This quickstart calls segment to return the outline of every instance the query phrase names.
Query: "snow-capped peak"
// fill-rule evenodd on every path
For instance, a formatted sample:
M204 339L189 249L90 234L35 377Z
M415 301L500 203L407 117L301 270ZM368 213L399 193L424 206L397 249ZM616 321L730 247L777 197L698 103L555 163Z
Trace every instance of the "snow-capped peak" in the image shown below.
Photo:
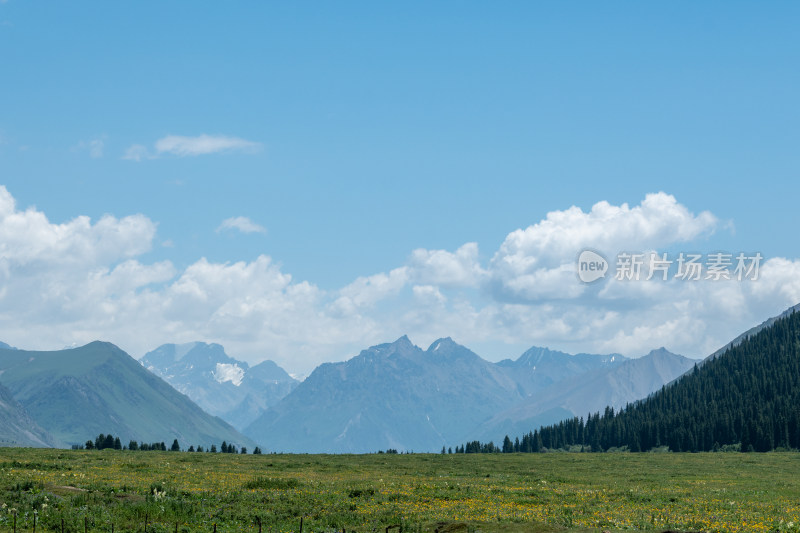
M245 373L243 369L236 364L220 363L216 363L216 368L214 372L214 377L217 382L222 383L229 381L236 386L240 386Z

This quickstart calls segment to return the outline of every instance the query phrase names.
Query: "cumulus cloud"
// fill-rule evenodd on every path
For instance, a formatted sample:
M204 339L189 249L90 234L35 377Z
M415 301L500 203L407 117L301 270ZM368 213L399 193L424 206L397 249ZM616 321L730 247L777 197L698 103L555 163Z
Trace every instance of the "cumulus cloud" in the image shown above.
M481 266L479 262L479 253L477 243L465 243L453 253L445 250L432 250L418 249L413 251L409 265L413 271L414 278L421 283L448 286L477 287L487 273Z
M43 213L32 208L24 211L17 210L15 200L4 186L0 186L0 254L4 261L17 265L28 266L53 263L72 264L84 266L97 265L137 256L150 250L157 225L143 215L133 215L118 219L108 214L93 224L88 217L81 216L62 224L52 224Z
M661 192L647 195L641 204L632 208L626 203L619 206L614 206L605 201L597 202L588 213L576 207L548 213L545 219L527 228L514 231L508 235L493 260L493 264L510 264L515 270L533 264L551 264L566 259L574 259L575 250L587 247L603 249L640 249L664 246L672 243L689 241L699 236L712 234L718 223L717 218L707 210L696 216L677 201L674 196Z
M605 201L597 202L588 213L574 206L566 210L549 212L545 219L527 228L514 231L508 235L492 259L490 267L494 283L499 295L508 297L535 300L548 294L555 297L574 298L581 292L566 282L565 273L572 269L577 255L582 249L591 248L615 254L622 250L646 251L711 235L718 226L718 219L708 211L695 215L677 201L674 196L661 192L647 195L640 205L631 208L625 203L619 206L614 206ZM563 283L552 284L559 277Z
M266 233L267 229L251 220L251 219L241 216L224 219L216 231L219 232L226 230L236 230L245 233Z
M719 224L711 213L693 214L673 197L662 193L648 195L638 206L614 206L602 201L586 212L575 207L553 212L527 228L512 231L488 261L481 261L477 243L467 243L455 250L413 250L406 263L388 271L359 277L339 289L324 290L308 281L295 280L268 256L226 264L201 258L182 269L167 261L149 262L143 259L157 238L157 224L144 215L106 216L94 220L81 216L57 225L35 208L19 209L12 195L0 185L0 340L25 348L48 349L100 339L112 341L137 356L165 342L212 341L225 345L228 352L252 363L270 357L292 371L308 372L318 363L347 358L368 345L389 341L405 333L422 346L441 336L451 336L467 346L495 346L494 352L475 351L491 357L515 357L530 345L544 345L568 351L618 352L636 357L660 346L691 356L707 355L746 329L800 301L800 259L768 257L761 266L758 280L685 282L677 279L628 282L607 279L592 285L581 284L574 272L578 249L588 247L615 253L619 250L653 250L710 237ZM232 230L248 226L231 222Z
M409 280L410 274L408 267L399 267L387 273L381 273L370 276L360 277L353 282L338 291L338 297L333 303L331 307L337 315L356 315L364 308L369 308L381 301L396 295L405 287Z

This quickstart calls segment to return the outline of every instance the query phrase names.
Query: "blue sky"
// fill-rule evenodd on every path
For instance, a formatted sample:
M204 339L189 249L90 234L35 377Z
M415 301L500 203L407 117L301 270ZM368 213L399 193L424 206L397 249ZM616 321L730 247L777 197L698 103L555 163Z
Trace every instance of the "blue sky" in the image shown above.
M405 333L421 345L448 334L488 358L514 357L533 343L569 350L619 351L636 356L661 345L697 358L746 328L800 300L797 239L800 42L796 39L800 7L793 2L549 3L332 3L309 5L266 3L34 3L10 0L0 3L0 180L13 204L5 214L0 340L23 347L51 348L103 338L138 356L164 342L220 341L232 355L252 361L271 357L292 371L306 372L321 361L344 359L371 343L389 341ZM692 288L641 284L622 296L609 293L593 299L563 279L536 278L556 292L518 291L533 272L568 264L581 248L605 242L607 255L638 245L643 251L758 252L776 261L761 285ZM573 206L588 214L596 203L642 208L647 195L662 192L675 203L643 210L654 230L626 231L625 210L614 219L568 217L554 234L575 246L556 255L538 241L518 253L540 255L519 269L503 270L512 232L538 226L527 238L544 239L542 221ZM588 311L606 320L582 329L580 315ZM473 274L440 270L450 260ZM592 224L606 225L601 237L585 233ZM692 230L671 233L664 220ZM180 301L189 286L196 300ZM31 302L11 298L34 292Z

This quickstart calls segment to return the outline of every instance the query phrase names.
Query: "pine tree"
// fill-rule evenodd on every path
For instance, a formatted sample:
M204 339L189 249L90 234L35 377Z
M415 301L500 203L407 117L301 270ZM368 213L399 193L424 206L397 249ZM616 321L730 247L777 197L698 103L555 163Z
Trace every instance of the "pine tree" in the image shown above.
M574 418L541 428L516 439L512 449L527 453L578 446L597 453L610 448L626 448L632 451L644 451L666 445L673 451L711 451L737 445L742 452L763 452L781 448L800 448L800 384L800 313L792 312L718 356L697 365L681 378L645 399L628 405L618 411L608 406L603 413L590 414L585 418ZM466 453L491 452L495 446L474 441L466 444ZM504 440L503 451L509 448Z

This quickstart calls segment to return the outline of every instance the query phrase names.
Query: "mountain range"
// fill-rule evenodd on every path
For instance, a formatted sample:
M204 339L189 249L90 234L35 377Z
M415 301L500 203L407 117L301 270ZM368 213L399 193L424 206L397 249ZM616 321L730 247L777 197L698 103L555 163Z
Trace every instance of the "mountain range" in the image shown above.
M125 439L156 441L178 438L181 445L217 443L226 440L239 446L260 446L271 451L286 452L362 453L388 449L430 452L476 439L500 443L506 435L518 435L553 424L613 408L615 412L660 392L665 387L743 344L794 311L796 307L749 330L703 361L695 361L660 348L636 359L616 354L570 354L533 346L518 358L491 363L448 337L435 340L426 350L414 345L405 335L392 343L376 345L343 362L322 364L300 383L270 360L251 366L228 355L221 345L204 343L166 344L148 353L139 362L109 343L96 342L77 348L52 352L23 351L0 343L0 445L67 446L108 431Z
M694 361L660 349L640 359L630 360L617 354L607 355L580 354L575 356L542 348L531 348L518 359L491 363L449 338L438 339L426 351L414 345L405 336L392 343L374 346L345 362L323 364L284 398L244 429L244 433L272 450L291 452L362 453L392 448L402 450L435 451L481 434L498 440L517 427L528 428L604 408L607 402L620 405L642 398L691 368Z
M266 360L252 367L229 356L221 345L197 342L178 345L165 344L146 354L140 361L146 368L166 381L209 413L225 420L240 430L250 424L265 410L279 401L299 383L272 361Z
M31 351L0 348L0 402L2 406L2 441L14 440L27 445L78 445L101 433L118 435L126 444L128 440L151 442L171 441L176 438L185 448L192 444L206 446L226 440L238 446L254 446L255 442L245 437L224 421L205 412L185 396L144 368L133 358L110 343L93 342L83 347L57 351Z
M633 401L643 398L683 374L694 365L697 361L670 352L662 347L634 360L613 355L606 365L567 377L553 383L510 408L495 415L472 433L473 438L497 442L505 435L521 434L543 425L552 424L564 419L602 411L608 406L618 409Z

